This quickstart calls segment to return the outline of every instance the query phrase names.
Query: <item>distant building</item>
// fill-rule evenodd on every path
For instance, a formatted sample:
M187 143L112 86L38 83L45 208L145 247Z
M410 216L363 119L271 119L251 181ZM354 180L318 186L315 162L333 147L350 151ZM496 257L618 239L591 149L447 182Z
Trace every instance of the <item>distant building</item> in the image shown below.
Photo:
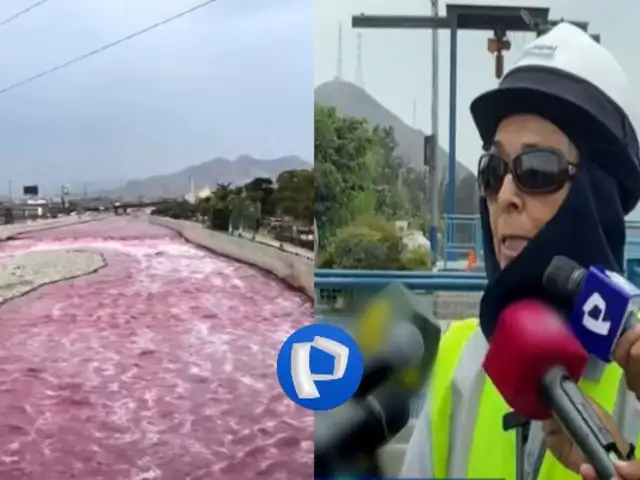
M409 230L409 222L403 220L401 221L395 221L395 227L396 231L401 238L405 248L407 249L424 248L431 251L431 244L421 231L417 230Z
M402 240L405 247L407 249L424 248L430 251L431 247L429 240L425 237L421 231L417 230L407 230L402 236Z
M189 192L183 198L190 203L195 204L199 200L207 197L212 194L212 190L208 186L196 192L193 180L191 180L191 188Z

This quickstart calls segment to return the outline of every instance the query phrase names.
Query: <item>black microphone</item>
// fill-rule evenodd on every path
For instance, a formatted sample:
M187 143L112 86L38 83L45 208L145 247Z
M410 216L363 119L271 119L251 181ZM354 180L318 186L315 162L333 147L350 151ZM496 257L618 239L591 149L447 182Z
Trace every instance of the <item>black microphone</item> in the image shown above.
M374 299L348 329L358 344L364 359L364 375L357 392L349 402L333 410L315 413L315 445L314 452L316 477L331 477L341 474L363 474L362 465L353 465L357 458L364 458L373 463L378 450L399 433L407 424L410 418L411 400L426 382L437 353L442 333L439 322L429 314L416 296L400 284L392 284Z
M370 456L383 446L406 426L410 417L410 404L413 393L390 382L380 386L366 398L353 399L335 410L316 413L314 445L315 476L333 475L342 473L339 467L341 463L354 459L359 455Z
M343 455L352 455L351 449L356 446L359 452L373 452L385 444L402 430L409 420L410 402L416 392L411 377L408 385L405 376L407 371L412 372L411 367L420 363L425 352L423 341L417 328L410 323L400 322L390 328L388 347L379 355L365 362L365 374L368 384L360 387L360 394L342 406L326 412L319 412L316 417L315 434L315 455L317 460L323 461L324 457L335 456L337 452ZM429 355L435 357L434 351Z
M417 296L399 283L390 285L372 300L348 329L358 344L363 355L365 365L362 382L354 397L363 397L378 385L390 378L402 373L406 388L416 391L422 387L436 357L442 333L440 323Z
M359 387L354 396L362 399L378 386L405 369L419 365L425 354L425 348L423 338L419 331L413 324L405 322L398 322L391 326L387 333L387 339L383 348L375 354L365 358L363 376ZM428 353L435 354L436 349Z

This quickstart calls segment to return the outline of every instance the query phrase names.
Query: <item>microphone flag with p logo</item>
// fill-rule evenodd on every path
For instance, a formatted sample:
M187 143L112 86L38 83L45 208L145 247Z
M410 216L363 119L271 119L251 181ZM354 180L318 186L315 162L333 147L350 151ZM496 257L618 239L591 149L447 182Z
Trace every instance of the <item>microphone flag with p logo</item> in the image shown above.
M595 267L590 267L585 276L582 287L577 296L570 319L570 323L573 331L585 349L591 354L605 362L611 361L611 354L626 322L628 317L640 295L640 291L626 279L615 272L605 270Z

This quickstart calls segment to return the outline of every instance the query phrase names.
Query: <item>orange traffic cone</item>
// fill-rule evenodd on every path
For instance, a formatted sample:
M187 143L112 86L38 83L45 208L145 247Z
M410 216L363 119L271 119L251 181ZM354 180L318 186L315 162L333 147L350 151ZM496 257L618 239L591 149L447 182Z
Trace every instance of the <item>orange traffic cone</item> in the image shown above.
M467 263L467 270L469 271L474 269L477 263L477 258L476 254L474 250L470 250L468 254Z

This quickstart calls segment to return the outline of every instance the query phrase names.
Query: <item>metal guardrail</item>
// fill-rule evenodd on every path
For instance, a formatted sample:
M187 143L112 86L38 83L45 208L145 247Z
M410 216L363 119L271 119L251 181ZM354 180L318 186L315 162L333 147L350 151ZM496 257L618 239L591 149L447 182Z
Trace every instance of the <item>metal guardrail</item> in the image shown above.
M444 272L401 270L360 270L338 269L315 269L315 276L316 280L329 277L332 278L383 278L401 282L406 279L414 279L418 278L423 279L460 279L464 280L470 278L485 279L485 273L455 272L452 271Z
M640 221L638 220L626 220L625 225L626 225L627 235L631 234L636 233L640 234Z
M435 314L443 319L458 318L463 318L477 311L478 293L483 291L487 283L486 276L477 274L453 275L449 273L436 273L422 274L390 272L385 274L381 271L379 275L363 275L359 277L351 277L344 275L326 276L322 273L314 277L314 284L316 304L316 312L320 315L329 314L347 316L354 314L361 310L371 298L381 291L391 283L398 282L416 293L423 295L430 295L437 292L432 304ZM456 297L453 301L442 292L457 292L448 294Z
M474 278L452 278L432 276L425 278L402 278L386 276L380 276L376 277L363 278L343 277L315 277L315 286L316 290L342 290L379 291L391 283L396 282L402 283L406 287L412 290L433 291L466 292L474 291L479 292L483 291L487 282L486 277Z
M639 236L633 237L628 237L625 246L625 255L628 260L640 259L640 227L639 226L638 232L635 234Z
M627 259L626 266L626 275L629 281L633 284L640 288L640 258L633 258Z

